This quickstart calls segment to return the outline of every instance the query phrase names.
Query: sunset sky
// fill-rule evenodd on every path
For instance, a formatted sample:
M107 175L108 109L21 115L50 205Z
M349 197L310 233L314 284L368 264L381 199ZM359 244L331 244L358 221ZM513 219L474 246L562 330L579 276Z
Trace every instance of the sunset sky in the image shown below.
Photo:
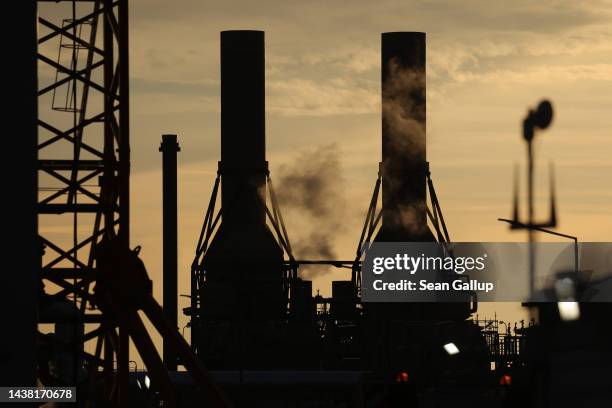
M333 224L335 252L340 259L352 259L377 173L380 156L380 33L387 31L423 31L427 33L427 146L431 172L453 241L525 241L525 233L511 232L495 219L510 216L513 165L524 164L525 148L520 136L520 124L528 109L545 96L553 102L556 116L550 129L536 137L538 184L541 194L537 214L546 217L548 162L555 162L560 231L576 235L583 241L610 241L612 217L612 1L515 1L511 2L471 1L254 1L131 0L130 7L131 142L132 148L132 246L143 245L141 255L154 282L155 297L161 301L162 228L161 155L158 150L162 133L177 133L182 150L179 154L179 291L187 295L189 269L220 156L219 31L231 29L254 29L266 31L267 155L273 180L304 162L302 157L325 147L335 153L339 170L332 175L339 212L330 219L316 220L322 225ZM297 240L305 233L304 219L289 207L285 219L290 237ZM327 295L330 281L349 277L339 272L318 273L314 286ZM504 319L521 318L514 305L484 305L482 314L500 310ZM186 307L189 299L179 297L179 307Z

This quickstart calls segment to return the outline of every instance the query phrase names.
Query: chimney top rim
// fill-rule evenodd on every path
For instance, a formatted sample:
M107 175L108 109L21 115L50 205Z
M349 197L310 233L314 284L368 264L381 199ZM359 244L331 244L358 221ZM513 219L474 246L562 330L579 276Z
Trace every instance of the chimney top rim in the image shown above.
M383 32L382 31L381 36L390 36L409 35L422 36L426 36L426 32L416 31L392 31L390 32Z

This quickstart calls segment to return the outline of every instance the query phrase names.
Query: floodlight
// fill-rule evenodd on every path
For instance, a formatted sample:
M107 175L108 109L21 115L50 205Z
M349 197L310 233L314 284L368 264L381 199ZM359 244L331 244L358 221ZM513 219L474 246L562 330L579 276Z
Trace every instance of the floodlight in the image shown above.
M557 303L560 316L562 320L567 321L571 321L576 320L580 318L580 312L579 303L574 301L562 301Z
M450 342L443 346L444 350L450 355L454 355L458 354L460 350L458 348L454 343Z

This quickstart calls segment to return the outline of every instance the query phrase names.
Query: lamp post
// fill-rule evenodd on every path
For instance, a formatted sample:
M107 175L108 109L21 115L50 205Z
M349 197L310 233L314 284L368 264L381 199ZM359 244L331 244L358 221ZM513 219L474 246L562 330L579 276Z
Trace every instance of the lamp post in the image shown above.
M534 160L532 143L537 130L545 130L550 124L553 117L553 110L552 105L548 100L543 100L538 106L536 110L529 110L527 115L523 121L523 137L527 145L527 164L528 168L527 177L527 194L528 216L526 223L519 219L519 208L518 183L515 179L513 219L508 221L511 229L525 229L528 231L529 253L529 282L530 296L534 294L535 276L535 236L533 232L547 228L553 228L557 225L554 190L554 182L551 168L551 176L550 187L551 191L550 204L550 213L548 221L542 222L534 222L534 199L533 195L534 185L533 179L534 167Z

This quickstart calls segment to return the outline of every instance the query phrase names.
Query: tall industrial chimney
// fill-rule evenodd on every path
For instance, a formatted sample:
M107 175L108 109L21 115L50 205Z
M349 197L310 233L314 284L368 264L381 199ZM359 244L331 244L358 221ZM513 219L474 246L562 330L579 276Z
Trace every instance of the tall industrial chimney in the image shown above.
M261 196L265 187L268 170L265 155L265 72L264 31L223 31L221 35L221 160L219 164L219 171L222 176L222 194L223 220L225 225L252 224L265 223L265 212ZM236 206L240 201L240 209Z
M426 36L423 32L390 32L382 34L381 48L382 84L382 160L380 169L382 173L382 200L383 222L377 241L434 241L434 237L427 226L426 211L426 177L428 170L426 155Z
M278 318L286 311L282 280L282 250L266 224L265 196L268 167L265 155L265 80L264 31L223 31L221 35L221 159L218 170L221 178L222 223L212 241L203 262L207 281L202 294L202 309L212 314L215 309L244 321L256 319Z
M382 225L375 240L379 242L436 242L435 238L427 226L426 187L428 164L426 160L426 34L419 32L384 32L381 37L382 95L382 160L380 167L382 178ZM468 303L453 303L433 302L429 303L411 302L388 303L367 302L363 304L364 314L364 344L399 344L396 339L411 338L411 347L396 348L392 354L373 347L367 347L364 352L364 366L370 370L384 372L403 370L425 372L420 362L424 351L432 346L431 339L438 335L441 322L462 321L470 314ZM449 332L455 333L455 327L446 327ZM427 370L439 369L432 363Z
M383 242L436 242L435 238L427 225L426 188L428 165L426 158L426 34L419 32L388 32L381 35L382 157L380 168L382 179L382 225L374 241ZM388 320L421 320L428 321L464 319L469 312L463 304L423 303L404 302L400 303L368 303L364 305L367 323L371 326L366 343L379 341L379 333L385 333ZM366 353L367 364L393 364L375 353ZM394 337L389 331L386 336Z
M176 135L172 134L162 135L162 141L159 149L162 153L163 189L163 309L167 319L176 327L178 327L177 314L177 263L178 259L177 224L177 154L180 150ZM177 357L172 347L164 340L163 351L163 361L169 371L177 371Z
M265 351L254 343L263 336L261 329L265 321L277 321L286 318L287 299L283 282L283 252L266 223L265 199L268 170L265 154L265 80L264 33L260 31L223 31L221 35L221 159L218 170L221 180L222 222L205 255L202 263L205 279L200 292L200 314L203 320L198 350L212 358L206 362L212 367L265 367L280 358L275 350ZM230 321L231 333L219 321Z

